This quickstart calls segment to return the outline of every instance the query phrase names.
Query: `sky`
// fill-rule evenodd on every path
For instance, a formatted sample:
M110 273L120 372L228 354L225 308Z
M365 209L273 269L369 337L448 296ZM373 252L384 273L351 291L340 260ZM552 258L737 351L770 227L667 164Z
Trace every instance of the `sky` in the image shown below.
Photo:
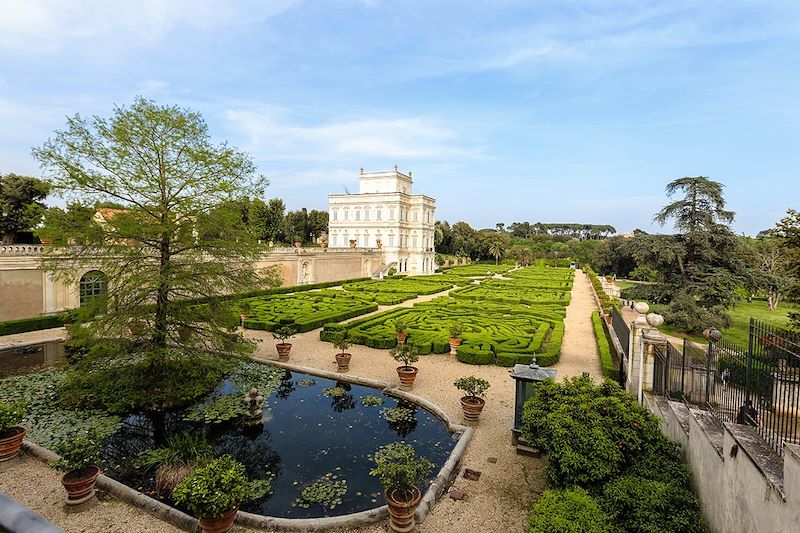
M267 197L282 196L290 208L327 209L327 194L357 190L358 169L413 171L414 191L437 199L437 220L466 221L478 229L516 221L612 224L619 230L670 231L653 225L652 217L667 201L663 187L677 177L702 175L724 184L728 207L737 213L734 230L752 235L775 224L788 208L800 209L800 1L566 0L553 1L335 0L128 1L0 0L0 173L43 175L30 152L66 125L66 116L110 116L115 106L129 105L137 95L201 112L215 141L227 141L252 155L261 173L271 178Z

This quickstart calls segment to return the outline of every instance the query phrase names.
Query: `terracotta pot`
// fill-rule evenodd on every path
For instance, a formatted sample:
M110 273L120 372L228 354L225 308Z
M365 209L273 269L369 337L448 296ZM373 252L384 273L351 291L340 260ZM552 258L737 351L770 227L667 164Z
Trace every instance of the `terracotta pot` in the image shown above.
M248 313L240 313L240 316L242 323L246 320L250 318L250 314Z
M18 453L25 435L25 429L21 427L13 427L0 433L0 462L9 460L17 456Z
M485 401L484 399L472 396L465 396L460 399L464 414L464 418L469 421L478 421L481 412L485 405Z
M216 518L200 518L200 525L203 533L223 533L228 531L232 527L238 511L238 508L235 507L221 516Z
M292 345L291 343L277 343L276 348L280 359L284 359L288 358Z
M421 492L417 487L412 486L410 498L404 498L404 492L396 489L389 489L385 491L385 499L387 503L390 519L390 524L392 531L403 533L411 532L415 526L415 511L421 499Z
M415 380L418 370L416 367L410 366L401 366L397 367L397 371L400 381L402 385L412 386Z
M325 242L320 242L320 247L323 248L327 248L328 244Z
M399 344L404 344L406 340L408 335L406 332L402 331L400 332L396 332L396 339L398 343Z
M76 505L88 501L94 494L94 489L97 478L101 472L98 466L91 466L78 470L69 471L62 477L61 481L67 493L66 503L69 505Z
M300 241L295 241L294 244L296 248L300 248L302 246L302 242Z
M340 353L342 352L336 354L336 359L338 370L342 371L346 371L349 369L349 365L352 355L349 353Z
M462 339L456 337L456 338L451 337L451 338L447 339L451 349L450 352L451 355L456 355L457 351L456 351L459 346L461 345L462 341Z

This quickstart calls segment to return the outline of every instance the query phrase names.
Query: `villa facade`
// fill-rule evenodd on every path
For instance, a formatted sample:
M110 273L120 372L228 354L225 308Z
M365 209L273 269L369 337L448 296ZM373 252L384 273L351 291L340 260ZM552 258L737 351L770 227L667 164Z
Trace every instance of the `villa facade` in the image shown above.
M366 173L362 168L359 177L359 192L355 194L329 194L329 248L356 248L379 249L383 252L384 264L388 267L394 267L399 273L420 274L433 274L436 268L434 242L435 199L424 195L414 195L412 189L413 182L411 172L404 174L395 166L393 171Z

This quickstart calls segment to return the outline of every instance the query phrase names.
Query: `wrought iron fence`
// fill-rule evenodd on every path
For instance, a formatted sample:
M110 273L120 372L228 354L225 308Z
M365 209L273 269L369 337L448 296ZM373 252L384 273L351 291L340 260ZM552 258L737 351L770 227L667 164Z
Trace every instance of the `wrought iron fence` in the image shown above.
M778 453L782 455L784 443L800 443L800 335L750 319L748 347L741 347L725 339L709 343L705 349L685 340L679 349L672 345L654 346L654 393L685 401L709 410L720 420L753 426Z
M626 379L626 359L630 344L630 328L616 307L612 307L611 312L612 319L611 326L620 342L622 349L621 353L617 354L619 365L619 382L622 387L625 387Z

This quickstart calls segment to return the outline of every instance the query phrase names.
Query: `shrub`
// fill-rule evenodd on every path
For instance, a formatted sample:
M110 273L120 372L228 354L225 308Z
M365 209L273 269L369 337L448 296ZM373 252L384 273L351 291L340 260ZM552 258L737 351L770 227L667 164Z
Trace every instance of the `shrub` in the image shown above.
M186 433L168 436L166 447L151 450L147 450L140 454L136 462L137 466L147 469L156 468L155 480L157 493L168 494L198 466L211 460L213 456L213 449L206 439L205 435L193 435Z
M482 378L477 378L473 376L463 377L458 379L454 382L454 386L465 393L465 395L473 397L483 397L490 386L489 382Z
M610 343L604 327L602 319L597 311L592 311L592 320L594 333L602 370L604 377L618 381L618 368L615 364L612 357Z
M102 442L100 437L96 431L89 431L87 432L75 432L67 436L54 450L61 458L50 465L60 470L71 471L80 470L95 465L99 461Z
M24 402L20 401L6 402L0 401L0 435L1 435L8 430L19 425L25 417L26 411L26 407Z
M173 497L177 504L184 505L193 515L204 518L214 518L219 517L245 501L257 498L270 491L269 480L259 480L253 483L246 478L244 466L236 461L230 455L225 455L198 468L177 485L173 493Z
M286 341L290 339L295 333L295 331L292 327L288 326L283 326L275 329L272 334L274 339L279 340L281 344L286 344Z
M624 532L659 533L700 533L707 530L701 514L699 500L690 490L673 483L650 480L634 476L625 476L614 480L605 485L602 492L603 506Z
M462 334L464 329L462 325L457 322L453 322L448 329L450 338L459 338Z
M664 310L664 317L666 322L674 327L687 332L700 332L712 326L721 330L730 326L732 322L730 317L722 306L717 306L708 308L700 306L691 295L679 295L670 302Z
M578 488L564 490L545 490L541 498L534 506L524 533L609 533L620 531L612 524L611 519L595 500L584 489Z
M0 336L52 328L61 327L66 323L67 316L66 312L61 314L44 316L0 322Z
M412 446L401 442L396 442L381 447L374 455L376 467L370 471L370 475L377 476L385 489L401 491L406 494L415 486L421 482L434 469L434 464L426 458L417 457Z
M408 344L399 344L391 349L389 353L391 357L404 366L408 367L419 360L419 352L415 346Z

